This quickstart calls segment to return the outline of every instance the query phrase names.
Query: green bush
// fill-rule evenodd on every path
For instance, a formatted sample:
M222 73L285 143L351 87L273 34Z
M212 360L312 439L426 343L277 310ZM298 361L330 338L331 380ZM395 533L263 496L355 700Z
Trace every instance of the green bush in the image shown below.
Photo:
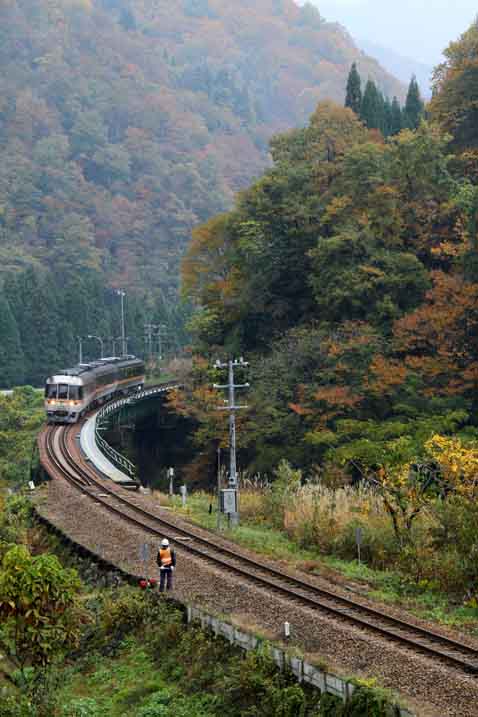
M318 717L387 717L387 700L380 692L364 686L360 686L355 691L351 699L344 704L341 699L325 692L321 697Z
M62 717L99 717L100 713L99 707L95 699L83 697L85 698L79 698L71 701L68 706L64 708Z
M438 501L435 507L436 524L431 530L432 546L438 558L435 567L435 574L442 587L452 593L469 596L470 587L476 592L478 581L478 506L473 502L459 496L448 496L446 500Z
M0 713L1 717L36 717L36 712L35 708L30 701L23 697L18 696L5 696L0 692Z
M319 709L319 713L318 717L342 717L343 713L343 703L341 699L325 692L321 697L320 702Z
M388 567L396 561L399 551L391 525L365 525L361 521L360 526L362 530L361 559L368 565L373 568L383 569ZM331 552L338 557L348 560L357 559L356 529L360 524L351 522L340 532L336 536L331 547Z
M387 717L387 699L377 691L366 687L359 687L353 694L351 700L344 705L342 713L343 717Z
M231 663L227 672L216 685L216 691L224 697L219 714L226 714L230 717L304 717L311 705L306 695L291 673L279 671L270 656L268 648L248 653L245 657L236 659Z
M274 480L266 498L266 510L274 527L282 528L284 523L284 511L286 500L289 500L300 487L302 479L302 471L293 469L286 460L282 460L274 472Z
M170 693L167 689L162 689L151 695L147 702L137 713L138 717L169 717L170 711L168 708L172 698Z
M30 519L32 511L32 506L30 501L24 496L20 494L16 494L10 496L6 499L2 509L1 498L0 501L0 562L9 548L16 544L25 542L26 536L26 531L30 524Z

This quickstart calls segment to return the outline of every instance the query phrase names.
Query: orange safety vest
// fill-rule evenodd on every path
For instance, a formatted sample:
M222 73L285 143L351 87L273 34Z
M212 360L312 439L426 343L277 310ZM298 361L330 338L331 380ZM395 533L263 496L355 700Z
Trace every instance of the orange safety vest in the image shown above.
M168 567L172 565L172 559L171 550L168 546L168 548L161 548L159 552L160 558L161 563L162 567Z

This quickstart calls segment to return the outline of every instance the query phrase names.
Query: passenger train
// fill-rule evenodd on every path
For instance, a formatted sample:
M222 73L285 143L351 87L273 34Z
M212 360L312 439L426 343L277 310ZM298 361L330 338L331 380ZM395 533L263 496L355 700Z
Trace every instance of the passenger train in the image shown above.
M119 395L124 395L142 389L145 378L145 366L143 361L132 356L127 356L122 358L106 358L85 364L80 364L70 369L66 369L55 375L47 378L45 388L45 407L48 423L73 423L77 421L91 408Z

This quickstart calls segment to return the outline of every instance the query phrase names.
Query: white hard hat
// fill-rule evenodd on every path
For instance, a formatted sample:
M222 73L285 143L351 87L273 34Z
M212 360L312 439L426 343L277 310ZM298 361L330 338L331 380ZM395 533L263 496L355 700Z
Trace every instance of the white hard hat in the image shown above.
M169 545L169 540L165 538L161 542L161 546L164 547L168 547Z

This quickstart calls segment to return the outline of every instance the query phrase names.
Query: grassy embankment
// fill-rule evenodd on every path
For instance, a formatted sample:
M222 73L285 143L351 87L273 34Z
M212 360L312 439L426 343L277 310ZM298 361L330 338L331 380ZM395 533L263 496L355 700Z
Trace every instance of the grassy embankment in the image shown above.
M455 540L442 550L439 539L444 521L450 530L462 529L470 534L478 525L472 525L461 505L442 503L418 516L406 544L398 545L391 521L380 496L369 490L346 487L334 489L309 484L292 493L263 489L243 489L240 496L241 525L231 531L222 515L222 530L228 538L250 549L288 563L308 572L319 574L383 602L402 605L419 616L452 626L469 628L478 634L477 586L471 580ZM180 497L159 496L160 503L195 523L213 530L217 529L216 497L203 491L188 496L187 506L183 510ZM361 562L357 560L356 527L362 529Z

